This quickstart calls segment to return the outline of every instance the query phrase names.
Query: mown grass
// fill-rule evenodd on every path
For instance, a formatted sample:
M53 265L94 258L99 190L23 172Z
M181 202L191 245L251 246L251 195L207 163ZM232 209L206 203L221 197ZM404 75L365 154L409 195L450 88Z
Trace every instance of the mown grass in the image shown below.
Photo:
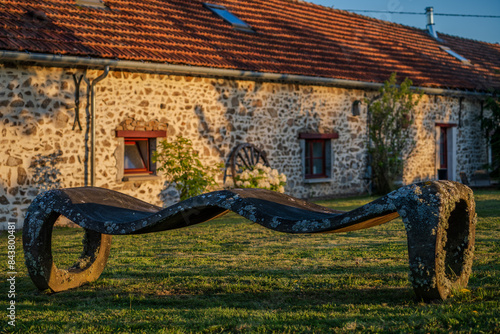
M165 333L275 332L279 333L364 332L500 332L500 191L477 191L476 197L479 220L476 237L476 254L468 289L455 292L453 297L445 302L426 304L416 300L408 279L408 268L406 238L403 225L399 219L375 228L341 234L307 235L290 235L273 232L232 214L204 224L174 231L143 235L114 237L108 265L99 280L82 288L51 295L37 291L25 271L20 232L17 236L17 269L16 328L8 326L6 317L1 318L2 330L21 333ZM53 251L60 266L71 264L81 250L81 229L57 228L54 233ZM8 302L6 281L7 265L6 249L7 237L5 232L1 234L0 273L3 286L0 307L5 310ZM319 202L319 204L342 210L349 210L368 202L374 198L363 197Z

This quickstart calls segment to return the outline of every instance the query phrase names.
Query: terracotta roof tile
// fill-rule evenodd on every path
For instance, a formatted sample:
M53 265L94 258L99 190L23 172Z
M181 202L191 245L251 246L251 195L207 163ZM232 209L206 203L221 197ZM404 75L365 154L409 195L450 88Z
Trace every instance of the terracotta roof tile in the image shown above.
M423 30L378 20L355 14L295 0L210 0L209 2L223 5L251 26L257 32L253 34L238 31L204 7L201 0L146 0L140 1L106 0L107 9L90 8L76 5L74 0L40 0L35 3L31 0L2 0L0 15L0 49L8 50L73 55L138 61L163 62L197 66L327 77L380 83L396 70L401 77L410 77L416 85L474 90L484 90L491 87L500 88L500 45L439 34L443 41L441 44L433 39ZM471 65L464 64L440 48L440 44L447 46L470 61ZM41 11L47 18L37 19L30 11Z

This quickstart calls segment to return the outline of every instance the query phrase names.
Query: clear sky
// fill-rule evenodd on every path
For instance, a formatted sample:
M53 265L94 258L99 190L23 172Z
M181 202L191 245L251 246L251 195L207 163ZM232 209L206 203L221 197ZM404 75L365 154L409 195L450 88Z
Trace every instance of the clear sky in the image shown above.
M414 12L423 13L420 15L408 15L396 14L356 12L360 14L373 17L384 20L424 29L427 23L425 13L425 7L434 7L434 13L451 14L484 15L491 15L500 16L500 0L382 0L306 0L306 1L338 9L376 10L381 11ZM445 16L439 16L435 15L435 31L453 35L493 43L500 43L500 18L480 18Z

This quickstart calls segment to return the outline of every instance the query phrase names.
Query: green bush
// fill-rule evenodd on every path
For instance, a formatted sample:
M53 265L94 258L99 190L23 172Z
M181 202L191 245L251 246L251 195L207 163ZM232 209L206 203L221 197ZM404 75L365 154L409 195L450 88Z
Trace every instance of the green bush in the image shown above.
M199 195L207 191L208 188L219 186L213 177L220 171L221 165L210 167L204 166L200 160L198 152L194 150L191 140L178 135L176 139L170 142L164 140L159 143L159 149L153 153L153 162L158 163L157 170L163 172L170 184L174 184L182 200Z

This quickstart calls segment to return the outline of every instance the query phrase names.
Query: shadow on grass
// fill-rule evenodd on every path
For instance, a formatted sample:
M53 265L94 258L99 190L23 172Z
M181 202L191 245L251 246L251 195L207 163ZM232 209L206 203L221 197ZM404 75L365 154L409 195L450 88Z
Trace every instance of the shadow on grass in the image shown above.
M369 323L383 317L385 308L401 308L407 306L413 297L412 290L403 288L389 289L347 289L338 291L318 290L313 293L306 292L300 293L273 292L248 294L244 293L212 294L196 296L187 295L167 296L148 295L144 297L123 293L122 289L106 287L93 289L92 297L88 291L71 291L44 297L45 303L53 316L32 320L25 324L67 331L73 328L81 329L90 327L101 330L107 328L131 331L143 330L154 332L166 328L181 329L181 332L219 332L223 330L233 332L245 331L245 328L255 331L259 326L265 326L267 332L275 330L279 332L308 332L312 329L327 332L331 328L340 328L360 322ZM25 312L35 312L40 309L40 303L36 305L23 306ZM372 311L363 312L355 311L359 307Z
M230 267L223 270L217 270L209 265L198 265L194 268L186 268L183 270L176 269L176 273L169 273L167 270L163 271L157 271L161 268L153 268L142 265L135 265L131 267L125 266L115 266L109 269L112 273L105 271L101 277L108 279L118 278L123 279L149 280L153 277L174 279L197 278L201 277L209 279L223 278L227 280L237 280L241 278L248 279L252 277L259 277L284 278L295 279L299 277L312 277L320 275L357 277L367 279L384 280L395 275L408 275L409 269L408 264L394 265L384 267L374 266L369 268L346 265L345 266L332 264L331 266L316 266L313 268L298 268L282 269L284 268L258 270L254 269L243 269L236 267Z
M230 273L201 268L192 271L180 272L171 275L148 272L139 268L129 271L114 270L112 274L105 274L97 281L73 290L52 294L37 291L28 277L18 277L19 288L23 291L23 299L32 300L34 309L40 307L39 303L54 303L53 307L71 309L76 306L82 306L82 302L89 300L97 301L101 305L118 309L129 305L130 296L145 305L170 306L193 309L210 307L220 307L256 309L272 309L277 308L284 310L300 306L317 307L324 304L351 305L390 303L397 304L406 304L415 298L411 286L401 287L407 275L405 266L390 267L391 274L385 275L380 273L380 269L368 272L365 268L351 268L347 270L318 269L305 271L296 269L288 270L267 270L263 271L247 270L235 270ZM399 286L387 287L392 281L398 282ZM360 288L352 288L357 284Z
M156 291L149 289L144 292L130 292L120 287L98 284L92 285L73 290L52 294L41 292L33 288L23 293L23 299L30 296L31 302L27 305L22 306L24 310L39 309L42 304L50 304L51 310L65 310L83 309L87 307L105 308L111 310L129 309L131 299L135 307L144 308L154 307L169 308L181 308L185 310L195 310L220 307L229 308L244 308L248 310L261 310L278 309L285 311L298 308L320 309L327 305L345 306L354 305L406 305L416 299L411 287L406 288L398 287L391 288L327 289L305 289L301 291L279 291L228 293L178 294L172 294L164 290Z

